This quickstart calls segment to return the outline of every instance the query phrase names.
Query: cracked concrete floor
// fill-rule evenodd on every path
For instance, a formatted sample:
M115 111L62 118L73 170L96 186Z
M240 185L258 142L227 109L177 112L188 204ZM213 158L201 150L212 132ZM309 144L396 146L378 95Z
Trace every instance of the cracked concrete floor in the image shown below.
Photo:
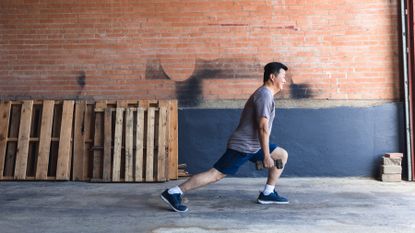
M0 182L0 232L125 232L190 232L285 232L305 232L310 233L319 232L415 232L415 182L384 183L366 178L282 178L277 188L280 194L289 198L290 205L258 205L255 201L266 178L225 178L218 183L187 193L183 199L191 210L183 214L170 211L158 196L166 188L180 183L182 181L172 181L165 183L137 184L117 183L51 182Z

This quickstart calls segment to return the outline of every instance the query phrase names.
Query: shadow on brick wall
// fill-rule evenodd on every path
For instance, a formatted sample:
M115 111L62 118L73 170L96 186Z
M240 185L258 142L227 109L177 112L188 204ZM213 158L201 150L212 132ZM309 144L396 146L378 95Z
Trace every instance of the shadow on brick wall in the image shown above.
M244 79L256 79L260 78L262 81L262 76L258 76L258 73L262 73L263 68L259 62L260 61L243 62L233 59L221 59L209 60L197 59L196 62L194 71L190 77L183 81L176 81L174 82L176 93L175 93L181 107L194 107L199 105L203 98L203 80L221 80ZM148 80L172 80L165 71L164 71L159 59L150 59L147 61L145 78ZM291 82L290 87L290 96L295 99L306 98L312 98L314 95L308 84L295 84Z

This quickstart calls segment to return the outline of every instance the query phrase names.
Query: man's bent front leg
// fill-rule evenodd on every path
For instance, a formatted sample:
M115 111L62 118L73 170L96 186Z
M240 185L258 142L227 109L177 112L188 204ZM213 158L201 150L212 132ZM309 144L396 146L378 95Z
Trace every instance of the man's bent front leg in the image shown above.
M279 168L273 167L269 168L268 173L267 185L275 186L277 184L278 180L282 173L287 162L288 158L288 152L284 149L280 147L278 147L272 151L271 154L272 159L275 160L279 159L282 161L283 167L282 169L277 169Z

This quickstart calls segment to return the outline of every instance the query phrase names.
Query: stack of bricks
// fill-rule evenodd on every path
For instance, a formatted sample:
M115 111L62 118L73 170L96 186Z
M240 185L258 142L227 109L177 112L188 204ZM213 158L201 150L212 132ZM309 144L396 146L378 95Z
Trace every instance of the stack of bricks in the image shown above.
M397 182L401 181L402 171L402 166L401 168L403 154L401 153L388 153L383 156L382 160L381 171L381 180L384 182Z

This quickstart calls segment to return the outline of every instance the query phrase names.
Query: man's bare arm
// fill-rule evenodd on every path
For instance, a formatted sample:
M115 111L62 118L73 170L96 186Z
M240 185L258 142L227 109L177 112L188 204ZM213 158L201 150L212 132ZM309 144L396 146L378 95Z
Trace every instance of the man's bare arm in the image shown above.
M261 117L259 121L258 133L259 135L260 144L264 154L264 159L263 164L264 162L264 167L269 168L271 168L272 167L274 162L271 157L269 149L269 140L268 123L268 119L265 117Z

